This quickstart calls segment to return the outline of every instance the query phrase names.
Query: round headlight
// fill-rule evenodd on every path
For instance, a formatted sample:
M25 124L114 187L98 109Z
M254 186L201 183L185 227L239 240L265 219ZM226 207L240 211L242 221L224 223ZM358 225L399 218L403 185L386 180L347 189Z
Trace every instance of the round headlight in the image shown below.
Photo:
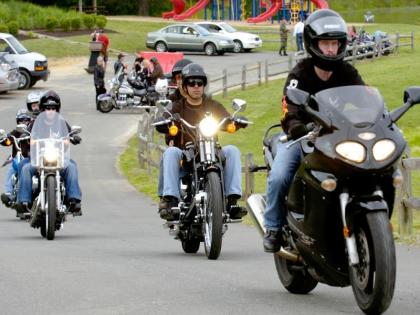
M394 152L396 148L395 144L392 140L386 139L379 141L375 143L372 150L373 152L373 156L376 161L383 161L390 157Z
M336 146L336 152L340 155L348 160L358 163L362 163L365 160L366 156L366 150L364 146L359 143L350 141L346 141L341 143Z
M211 137L215 135L217 131L218 127L217 121L214 118L210 117L205 117L199 124L199 128L201 133L206 137Z

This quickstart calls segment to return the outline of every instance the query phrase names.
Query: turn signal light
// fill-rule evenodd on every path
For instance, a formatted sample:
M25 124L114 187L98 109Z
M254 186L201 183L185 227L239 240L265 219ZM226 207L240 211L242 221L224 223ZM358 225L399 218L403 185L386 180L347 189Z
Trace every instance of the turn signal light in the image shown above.
M337 184L336 180L331 178L327 178L321 182L321 187L325 190L329 192L331 192L335 190L337 186Z
M235 123L231 122L233 123L229 123L227 126L227 132L230 133L234 133L236 131L236 127Z
M348 238L350 235L350 231L347 226L344 226L343 230L343 234L345 238Z
M5 146L10 146L12 144L11 140L7 138L5 141Z
M178 134L179 128L175 125L171 125L173 126L169 127L169 134L172 136L176 136Z

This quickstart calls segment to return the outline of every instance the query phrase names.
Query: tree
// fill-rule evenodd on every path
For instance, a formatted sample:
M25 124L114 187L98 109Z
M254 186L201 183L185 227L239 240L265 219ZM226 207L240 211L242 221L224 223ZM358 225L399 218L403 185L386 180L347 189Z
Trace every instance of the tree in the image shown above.
M139 15L144 16L149 16L149 0L139 0Z

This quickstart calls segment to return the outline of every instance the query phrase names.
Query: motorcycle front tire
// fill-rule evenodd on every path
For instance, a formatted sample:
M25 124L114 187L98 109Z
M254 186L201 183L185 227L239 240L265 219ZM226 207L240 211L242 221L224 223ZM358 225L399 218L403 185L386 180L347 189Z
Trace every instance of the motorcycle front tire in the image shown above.
M204 228L203 226L205 252L208 259L214 260L218 258L220 254L222 245L223 213L223 196L221 180L219 174L215 172L209 172L206 176L205 190L207 194L206 214L204 220Z
M47 196L46 197L47 202L47 206L45 218L46 230L46 236L47 240L52 240L55 238L56 222L56 212L57 208L56 201L56 178L53 176L47 176L46 185L47 185L46 190Z
M113 106L111 101L98 101L97 105L97 109L101 112L104 113L108 113L113 110L114 106Z

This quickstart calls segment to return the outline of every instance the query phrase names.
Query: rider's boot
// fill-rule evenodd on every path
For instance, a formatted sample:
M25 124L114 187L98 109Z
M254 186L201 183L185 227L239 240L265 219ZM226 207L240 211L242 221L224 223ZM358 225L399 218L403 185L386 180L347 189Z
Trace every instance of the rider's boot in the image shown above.
M28 202L24 202L16 204L17 217L20 217L21 220L25 220L29 218L30 218L30 206Z
M161 218L168 221L173 221L175 220L178 213L173 213L172 208L174 208L178 207L178 200L176 197L172 196L164 196L160 198L159 209L158 211Z
M240 219L245 216L247 213L247 209L238 205L238 201L241 197L238 195L229 195L227 198L227 210L230 216L230 218L236 220L236 219Z
M69 212L73 214L73 216L80 216L82 215L81 206L81 202L79 199L71 198L69 200Z
M12 197L10 193L2 193L0 199L1 197L1 199L3 203L6 207L10 207L12 204Z
M274 253L278 252L285 242L284 242L281 231L273 230L266 230L265 234L264 235L263 243L264 251L270 253Z

